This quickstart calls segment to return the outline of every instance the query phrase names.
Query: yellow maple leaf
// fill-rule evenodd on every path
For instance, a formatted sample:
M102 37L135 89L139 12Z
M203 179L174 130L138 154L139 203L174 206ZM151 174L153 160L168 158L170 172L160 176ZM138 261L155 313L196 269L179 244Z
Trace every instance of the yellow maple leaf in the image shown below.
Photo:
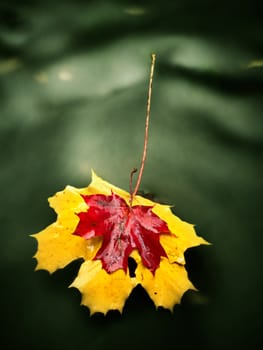
M139 284L145 289L156 306L160 306L172 310L175 304L179 303L186 290L195 288L189 280L185 266L184 253L187 248L207 243L204 239L196 235L193 225L183 221L173 214L169 206L157 203L135 194L131 204L131 194L105 181L92 172L92 181L88 187L80 189L69 186L49 199L50 206L57 212L57 221L39 233L32 235L38 241L38 250L34 256L37 260L36 270L43 269L52 273L57 270L64 267L74 260L82 258L84 261L81 266L77 277L70 286L78 289L82 294L82 304L90 308L90 313L101 312L105 314L110 310L117 310L122 311L126 300L133 289ZM128 257L133 258L137 264L134 277L130 276L128 269Z

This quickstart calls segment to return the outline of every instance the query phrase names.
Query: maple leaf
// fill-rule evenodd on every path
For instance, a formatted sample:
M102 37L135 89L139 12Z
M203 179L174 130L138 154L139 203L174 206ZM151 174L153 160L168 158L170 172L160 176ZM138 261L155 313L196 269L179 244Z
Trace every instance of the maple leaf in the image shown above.
M82 212L78 214L80 220L74 234L75 234L87 239L97 236L103 236L103 242L94 259L101 259L103 267L109 274L121 268L126 272L128 265L128 258L132 251L137 248L144 264L153 274L160 263L160 256L166 257L166 253L159 242L160 233L169 233L168 225L152 212L152 206L136 206L130 207L126 204L125 200L113 192L110 196L102 195L98 195L82 196L89 208L86 212Z
M79 189L69 186L49 199L50 206L54 208L57 214L57 221L42 231L34 235L38 243L38 249L34 257L38 260L36 269L45 269L51 273L67 265L74 260L80 258L84 260L80 268L78 275L70 286L79 289L82 294L82 304L89 307L91 313L98 312L106 313L110 310L114 309L122 311L125 302L134 287L141 283L157 307L161 306L172 310L173 306L180 301L182 296L187 289L196 289L188 279L184 264L184 253L186 249L201 244L208 244L204 239L196 235L193 225L186 223L173 214L169 206L157 203L135 194L131 207L129 193L103 180L93 172L91 184L87 188ZM128 256L133 258L137 264L134 277L129 276L128 270Z

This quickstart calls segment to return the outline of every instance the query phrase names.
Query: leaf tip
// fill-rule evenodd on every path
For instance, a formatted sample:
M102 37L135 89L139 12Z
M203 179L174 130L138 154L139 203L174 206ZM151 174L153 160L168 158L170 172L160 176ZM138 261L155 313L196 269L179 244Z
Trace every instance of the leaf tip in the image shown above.
M91 175L92 181L98 179L96 178L100 178L99 177L96 173L92 167L91 170Z

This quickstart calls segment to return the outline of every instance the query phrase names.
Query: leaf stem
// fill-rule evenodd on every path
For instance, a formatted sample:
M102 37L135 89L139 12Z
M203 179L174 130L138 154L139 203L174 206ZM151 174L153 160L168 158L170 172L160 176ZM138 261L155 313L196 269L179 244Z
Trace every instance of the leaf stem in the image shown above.
M152 54L151 57L151 63L150 74L148 92L148 96L146 114L145 130L144 145L141 163L137 180L134 190L132 192L132 179L134 172L135 174L134 168L132 171L130 177L130 208L132 205L133 199L134 197L138 191L141 181L145 163L147 152L148 140L149 122L150 116L151 102L152 88L154 72L156 58L156 54Z
M132 204L132 192L133 194L132 186L133 176L138 170L137 168L133 168L133 169L130 174L130 207Z

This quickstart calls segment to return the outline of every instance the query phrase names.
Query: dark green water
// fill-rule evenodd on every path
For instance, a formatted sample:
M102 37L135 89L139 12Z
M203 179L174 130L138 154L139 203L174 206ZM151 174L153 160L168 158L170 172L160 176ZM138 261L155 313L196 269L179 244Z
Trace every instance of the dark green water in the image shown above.
M263 144L262 99L263 86L262 13L254 1L123 1L0 1L0 106L1 255L1 349L160 349L234 349L246 344L247 349L257 349L261 337L262 293L262 156ZM187 251L187 268L191 279L200 293L186 293L180 306L176 306L173 315L164 310L156 310L147 295L139 289L132 293L121 316L113 311L105 317L97 315L90 318L88 310L79 306L80 296L76 290L67 289L77 272L79 264L75 263L51 276L45 271L34 273L36 242L27 235L39 231L55 220L55 216L46 199L69 184L79 187L89 184L91 168L108 181L127 189L130 170L139 164L142 150L150 57L151 52L158 54L153 95L148 158L141 188L154 194L158 201L175 205L175 213L183 219L196 225L196 231L214 245Z

